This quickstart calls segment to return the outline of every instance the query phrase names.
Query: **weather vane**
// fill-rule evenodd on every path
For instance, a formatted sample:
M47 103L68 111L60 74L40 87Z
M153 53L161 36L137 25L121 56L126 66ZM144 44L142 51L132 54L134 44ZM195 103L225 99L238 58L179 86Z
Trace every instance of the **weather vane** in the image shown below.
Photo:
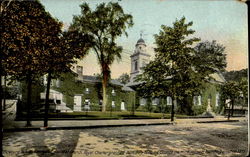
M140 38L142 38L143 30L141 30L140 33Z

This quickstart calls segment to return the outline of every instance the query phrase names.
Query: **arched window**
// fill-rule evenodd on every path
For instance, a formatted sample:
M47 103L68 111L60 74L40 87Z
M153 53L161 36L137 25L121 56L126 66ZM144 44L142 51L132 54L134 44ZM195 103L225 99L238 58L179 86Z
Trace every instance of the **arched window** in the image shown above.
M138 64L136 60L134 64L135 66L135 72L138 68Z

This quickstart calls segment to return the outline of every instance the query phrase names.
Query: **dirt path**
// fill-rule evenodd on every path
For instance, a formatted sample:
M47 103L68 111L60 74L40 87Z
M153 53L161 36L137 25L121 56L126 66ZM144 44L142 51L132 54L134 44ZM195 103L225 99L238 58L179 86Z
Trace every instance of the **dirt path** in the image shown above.
M4 133L3 148L5 154L3 155L12 157L17 156L41 157L50 156L54 157L58 156L63 157L72 157L91 156L95 157L108 156L122 156L126 157L145 156L168 156L187 157L191 156L202 157L230 157L245 156L247 149L247 122L236 122L234 123L217 123L201 124L193 123L162 126L163 125L155 126L127 127L94 129L76 130L66 130L44 131L22 132Z

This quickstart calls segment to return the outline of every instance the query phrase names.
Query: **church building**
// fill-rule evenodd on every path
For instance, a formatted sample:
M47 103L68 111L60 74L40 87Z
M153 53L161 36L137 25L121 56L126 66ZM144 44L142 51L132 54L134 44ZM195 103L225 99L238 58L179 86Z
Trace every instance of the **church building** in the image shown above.
M131 66L130 81L126 86L131 88L135 90L137 96L136 97L136 103L137 101L136 107L137 111L147 111L146 107L146 103L148 98L141 98L137 92L136 91L136 89L141 82L136 81L135 78L138 75L143 73L143 67L149 63L150 61L150 57L151 57L146 51L146 46L147 46L145 42L142 38L140 38L135 45L135 49L133 54L130 56L131 60ZM218 70L218 72L211 75L214 79L214 80L207 84L205 89L202 91L202 95L199 95L195 96L191 99L193 104L193 110L196 110L198 112L195 114L200 114L204 112L209 108L209 110L211 110L215 112L219 112L220 108L220 100L219 85L225 82L225 80L221 73ZM173 102L176 107L175 108L179 107L178 106L176 101L174 100L169 96L168 96L165 102L169 111ZM154 112L158 112L157 107L160 103L160 98L152 98L150 99L152 107L156 109L155 110Z
M146 52L146 46L145 42L141 37L137 42L135 46L135 48L134 53L130 56L131 58L131 69L130 78L130 82L134 82L135 77L143 72L142 69L145 65L149 63L150 59L150 55Z

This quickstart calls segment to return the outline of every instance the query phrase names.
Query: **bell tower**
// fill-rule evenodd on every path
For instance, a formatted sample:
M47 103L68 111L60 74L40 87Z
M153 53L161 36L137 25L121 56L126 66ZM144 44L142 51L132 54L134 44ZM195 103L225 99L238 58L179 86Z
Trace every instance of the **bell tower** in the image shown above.
M142 73L143 72L142 68L148 63L149 63L150 59L150 55L146 53L146 46L145 42L142 38L142 34L141 33L141 38L136 42L134 53L130 56L131 60L131 69L130 78L130 82L134 82L136 80L134 80L137 75Z

